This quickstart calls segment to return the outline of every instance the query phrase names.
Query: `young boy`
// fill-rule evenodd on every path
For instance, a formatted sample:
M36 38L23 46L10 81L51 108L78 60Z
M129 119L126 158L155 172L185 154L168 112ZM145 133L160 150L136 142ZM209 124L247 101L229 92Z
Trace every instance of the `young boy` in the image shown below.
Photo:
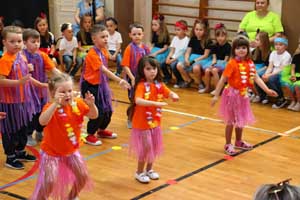
M142 25L138 23L134 23L129 26L129 37L130 37L132 41L126 48L123 55L123 59L121 65L123 68L128 77L129 77L132 88L129 92L128 95L129 100L131 101L132 96L133 92L133 88L135 84L135 77L137 73L137 66L140 59L144 56L149 54L150 52L149 48L142 42L142 40L144 36L144 29ZM131 122L128 117L127 127L130 128L132 127ZM128 116L129 111L129 107L127 113Z
M76 37L73 36L72 24L68 23L64 23L61 27L61 32L63 36L59 46L59 53L60 63L66 64L65 65L65 69L66 73L70 73L71 76L74 77L82 64L82 60L77 54L78 43Z
M5 154L7 155L5 166L15 169L24 169L24 165L21 161L36 161L35 157L26 153L25 148L27 140L27 127L33 116L37 111L37 105L39 105L39 101L35 92L32 88L32 84L37 82L29 73L28 65L25 57L20 53L23 44L22 35L22 29L15 26L8 26L4 28L2 33L3 37L3 43L6 49L6 51L0 61L0 112L6 112L6 117L0 121L0 130L2 134L2 142Z
M108 69L107 63L109 55L107 48L108 36L109 33L103 25L96 25L92 28L91 33L92 39L94 43L94 47L90 49L85 59L85 63L81 79L81 92L83 96L88 91L94 95L95 99L95 103L98 109L99 114L97 119L89 119L87 126L87 131L88 135L86 138L86 143L92 145L101 145L101 141L96 137L112 138L116 138L117 134L107 130L106 129L109 124L111 120L112 113L111 100L111 92L108 83L108 78L113 80L119 83L122 88L130 89L130 85L124 80L118 77L110 71Z
M284 99L284 94L281 88L280 78L280 74L284 67L291 64L291 56L286 50L288 45L288 41L285 37L282 37L274 39L275 49L270 55L269 61L269 65L265 73L262 77L262 78L266 83L268 87L274 90L278 93L278 95L276 103L272 105L272 108L279 109L277 108L282 108L287 102L285 98ZM266 98L262 100L262 103L267 103L267 98ZM263 91L259 91L262 92L263 95Z
M30 72L33 78L41 82L42 83L47 84L48 81L46 71L48 71L54 74L58 74L61 72L55 68L55 64L47 54L39 50L40 44L40 36L39 32L34 29L25 29L23 32L23 38L24 44L26 48L23 52L26 57L29 64L33 67L33 71ZM37 114L34 115L32 121L28 126L27 139L27 146L35 146L37 142L32 138L32 134L35 129L36 131L36 140L41 142L43 134L42 136L43 127L39 123L39 116L41 111L43 107L48 101L48 88L44 87L45 88L35 88L37 94L40 101L40 107Z

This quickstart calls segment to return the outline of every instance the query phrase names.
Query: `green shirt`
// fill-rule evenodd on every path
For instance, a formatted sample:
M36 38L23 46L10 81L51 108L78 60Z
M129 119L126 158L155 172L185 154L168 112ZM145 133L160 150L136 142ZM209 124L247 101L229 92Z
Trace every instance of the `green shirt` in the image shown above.
M247 32L248 36L251 41L255 40L257 29L261 29L260 30L268 33L269 37L272 37L275 33L282 32L283 32L283 28L279 15L278 15L273 12L269 11L267 15L264 17L259 17L256 13L256 11L251 11L245 15L241 23L240 24L239 28Z

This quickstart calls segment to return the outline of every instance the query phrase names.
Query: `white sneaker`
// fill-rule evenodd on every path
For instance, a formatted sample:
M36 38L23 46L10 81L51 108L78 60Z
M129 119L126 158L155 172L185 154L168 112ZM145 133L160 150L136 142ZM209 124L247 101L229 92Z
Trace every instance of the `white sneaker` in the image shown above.
M150 179L144 172L139 174L135 173L135 176L136 180L137 180L141 183L149 183L150 181Z
M209 93L214 96L215 96L216 91L214 90L211 92Z
M260 98L257 94L252 100L253 103L257 103L260 102Z
M203 89L199 89L198 92L198 93L202 94L207 92L207 91L204 87Z
M268 104L269 100L266 98L267 99L263 99L261 103L264 104Z
M292 110L293 108L296 104L295 100L294 102L293 100L288 107L287 108L287 109Z
M300 102L295 103L297 104L291 109L294 111L298 111L296 112L300 111Z
M32 135L28 135L27 138L27 144L25 145L30 146L36 146L37 144L36 140L34 139L33 139Z
M173 87L174 88L178 89L179 88L180 88L178 84L174 84Z
M146 171L146 175L151 179L154 180L158 180L159 178L159 174L153 170L152 169L147 172Z

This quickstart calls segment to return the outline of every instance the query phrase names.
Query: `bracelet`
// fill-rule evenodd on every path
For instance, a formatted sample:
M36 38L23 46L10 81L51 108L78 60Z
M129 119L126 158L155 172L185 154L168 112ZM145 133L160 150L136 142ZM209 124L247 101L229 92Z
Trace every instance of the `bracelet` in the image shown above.
M190 65L193 65L195 62L195 60L194 60L190 62Z

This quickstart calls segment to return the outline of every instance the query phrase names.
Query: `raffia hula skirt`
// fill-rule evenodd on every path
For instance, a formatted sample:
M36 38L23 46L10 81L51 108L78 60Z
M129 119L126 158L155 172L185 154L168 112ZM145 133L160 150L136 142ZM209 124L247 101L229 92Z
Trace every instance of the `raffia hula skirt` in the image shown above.
M152 129L148 129L144 130L132 128L131 135L129 145L129 154L132 155L137 158L138 161L150 163L154 162L155 159L160 156L163 150L162 138L162 134L161 127L159 126Z
M255 119L250 106L250 101L247 95L243 97L240 93L240 91L229 86L230 87L225 87L222 94L219 113L223 119L225 124L227 125L231 125L242 128L243 127L254 123Z
M71 155L65 156L51 156L42 151L41 152L41 159L39 169L39 173L38 178L34 192L30 200L38 200L38 197L45 197L45 199L51 197L51 199L59 200L68 199L69 194L72 189L75 194L79 193L81 191L77 191L77 188L91 190L92 186L92 182L88 175L87 168L83 159L78 150Z

